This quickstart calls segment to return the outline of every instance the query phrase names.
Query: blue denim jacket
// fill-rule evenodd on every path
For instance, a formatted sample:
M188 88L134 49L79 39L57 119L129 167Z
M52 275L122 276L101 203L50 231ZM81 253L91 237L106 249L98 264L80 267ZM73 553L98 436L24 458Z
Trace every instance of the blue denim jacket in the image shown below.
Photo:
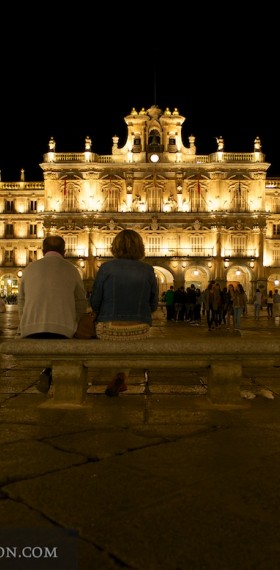
M158 299L157 282L153 267L142 261L123 259L113 259L103 264L97 273L90 299L90 304L92 308L97 314L97 322L120 321L131 321L152 324L152 313L157 309Z

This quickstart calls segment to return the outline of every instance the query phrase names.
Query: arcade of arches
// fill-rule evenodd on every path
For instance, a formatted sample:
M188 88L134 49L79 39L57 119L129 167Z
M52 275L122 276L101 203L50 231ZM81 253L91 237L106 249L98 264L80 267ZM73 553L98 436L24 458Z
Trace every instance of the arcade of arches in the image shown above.
M164 292L172 285L176 287L182 285L186 288L192 284L203 291L207 286L210 280L220 281L222 286L226 286L231 282L234 286L239 282L242 284L249 298L252 286L252 276L248 267L236 266L231 267L227 274L227 281L225 282L218 279L213 275L211 267L207 267L195 265L187 268L184 274L182 283L176 283L174 274L168 269L158 266L154 266L158 284L159 296ZM0 281L0 296L14 300L18 293L22 273L20 270L16 277L9 273L3 275ZM271 275L266 284L260 284L259 286L265 294L270 290L274 291L280 284L277 273ZM176 262L174 262L174 269L176 269Z

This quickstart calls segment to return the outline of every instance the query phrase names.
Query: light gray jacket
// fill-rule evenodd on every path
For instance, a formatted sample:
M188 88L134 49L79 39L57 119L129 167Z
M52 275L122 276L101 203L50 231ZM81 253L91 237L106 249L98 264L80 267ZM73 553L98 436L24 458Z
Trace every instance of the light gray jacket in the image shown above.
M22 338L35 333L48 332L64 335L69 338L73 337L76 330L79 317L87 310L88 305L82 279L76 267L57 252L48 252L42 259L32 262L24 269L18 296L18 306L20 322L18 332Z

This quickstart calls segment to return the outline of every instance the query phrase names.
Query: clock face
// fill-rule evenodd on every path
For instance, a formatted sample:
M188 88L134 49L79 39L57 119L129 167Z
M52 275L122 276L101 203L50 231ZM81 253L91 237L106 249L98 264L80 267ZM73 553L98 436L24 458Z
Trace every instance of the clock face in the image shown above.
M159 161L159 155L157 154L152 154L150 157L151 162L155 163Z

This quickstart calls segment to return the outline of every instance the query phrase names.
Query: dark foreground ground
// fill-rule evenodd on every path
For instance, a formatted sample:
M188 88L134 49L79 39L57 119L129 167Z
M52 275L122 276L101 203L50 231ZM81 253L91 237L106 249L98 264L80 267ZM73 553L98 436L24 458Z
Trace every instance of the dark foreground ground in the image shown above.
M41 370L25 371L11 357L1 361L0 396L0 569L116 570L121 568L143 570L280 570L280 387L279 369L268 369L261 378L257 370L243 382L239 407L214 407L208 400L204 379L191 374L162 371L151 378L158 391L145 395L142 371L132 377L128 391L117 398L108 398L103 394L107 379L102 371L90 371L88 399L82 408L56 410L43 407L45 396L37 392L34 385ZM199 334L207 341L208 331L204 320L199 328L183 323L167 323L160 314L153 327L152 334L161 337L183 336L193 343ZM268 320L263 310L260 321L254 321L249 307L249 315L242 320L241 336L280 336L279 323ZM11 306L0 317L1 339L14 336L17 328L17 306ZM218 335L235 334L220 330L213 333Z

